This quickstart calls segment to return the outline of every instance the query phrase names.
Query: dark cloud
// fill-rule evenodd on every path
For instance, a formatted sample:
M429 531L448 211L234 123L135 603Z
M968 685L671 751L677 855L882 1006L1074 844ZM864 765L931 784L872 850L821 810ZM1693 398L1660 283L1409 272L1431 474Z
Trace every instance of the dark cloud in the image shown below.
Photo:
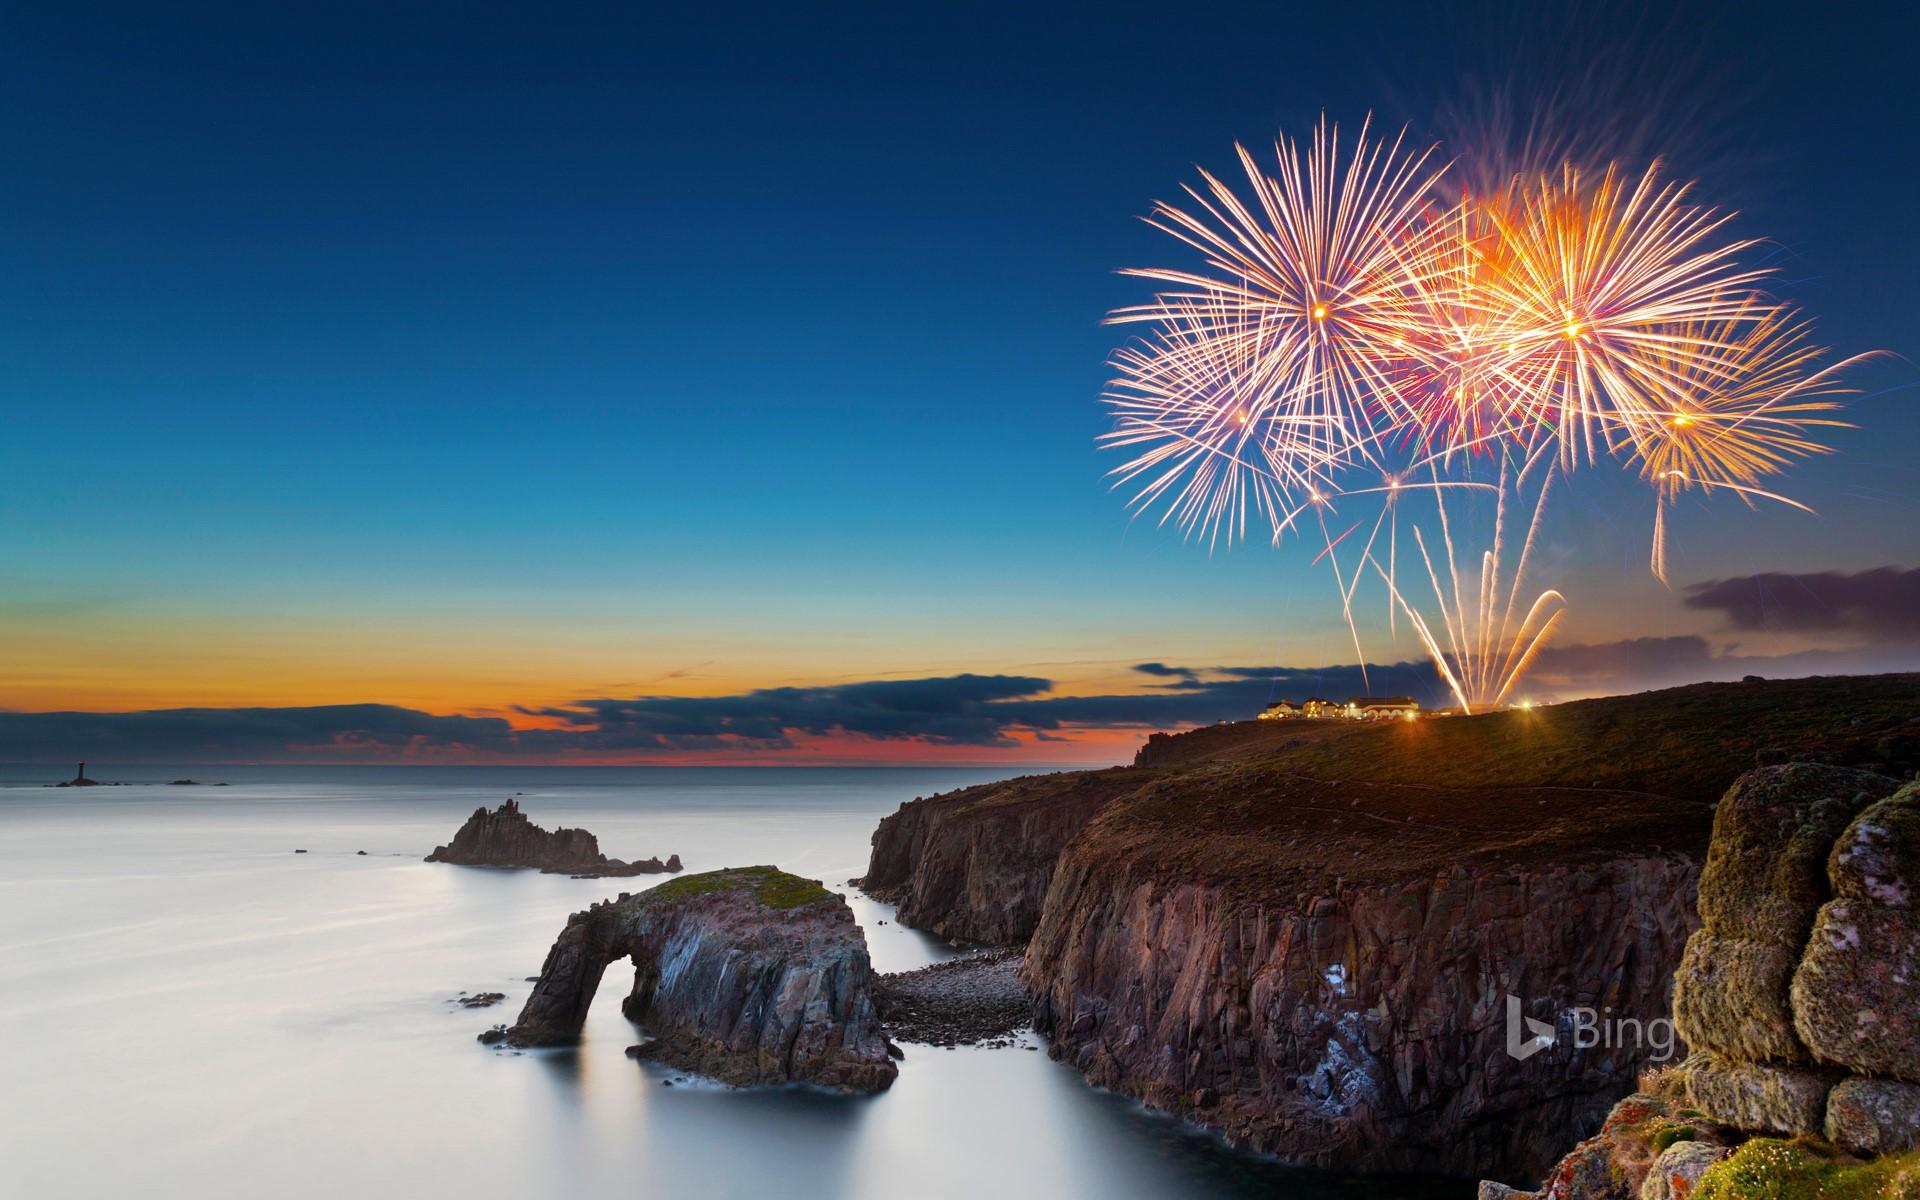
M504 718L435 715L389 705L365 704L278 708L196 708L117 713L61 712L25 713L0 712L0 761L39 761L110 757L124 761L241 761L312 757L391 757L408 750L493 752L512 749L515 733Z
M680 750L738 746L774 749L791 747L793 734L821 736L846 735L882 740L916 740L945 745L1012 745L1003 702L1045 694L1052 682L1036 677L965 674L951 677L860 682L835 686L758 689L742 694L713 697L657 697L585 699L566 706L519 711L564 721L569 729L525 732L523 741L565 749L620 750Z
M1171 666L1158 662L1137 663L1131 668L1136 672L1166 680L1165 682L1151 684L1147 686L1163 690L1185 691L1204 690L1208 685L1201 680L1193 669Z
M1838 631L1879 638L1920 639L1920 570L1886 566L1851 574L1832 572L1804 574L1768 573L1711 581L1691 587L1684 603L1690 608L1720 612L1732 629L1803 632Z

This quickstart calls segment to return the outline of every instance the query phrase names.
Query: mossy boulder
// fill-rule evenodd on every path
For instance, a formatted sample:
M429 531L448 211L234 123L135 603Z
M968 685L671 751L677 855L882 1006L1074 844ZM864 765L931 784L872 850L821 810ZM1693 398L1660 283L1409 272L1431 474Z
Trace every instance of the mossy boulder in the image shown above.
M1860 812L1836 842L1828 865L1834 899L1821 908L1790 991L1797 1032L1817 1060L1865 1073L1920 1082L1920 911L1914 894L1920 887L1920 788L1910 786Z
M1676 1026L1689 1045L1751 1061L1804 1059L1807 1054L1796 1033L1788 999L1790 986L1801 957L1800 947L1711 933L1703 929L1691 935L1675 975Z
M1852 901L1835 901L1823 907L1791 988L1796 1029L1817 1060L1869 1074L1887 1075L1920 1083L1920 917L1910 910L1893 910Z
M1869 772L1804 762L1750 771L1729 789L1716 811L1711 842L1699 887L1699 910L1705 927L1712 932L1799 949L1817 908L1829 898L1828 860L1838 837L1858 813L1899 786L1895 780Z
M1896 781L1872 773L1808 763L1795 763L1749 771L1730 788L1719 805L1698 894L1703 929L1695 934L1675 978L1674 1005L1676 1027L1690 1046L1743 1060L1812 1061L1796 1034L1788 995L1794 969L1820 906L1832 896L1827 867L1836 841L1857 814L1895 789Z
M1851 822L1834 846L1828 867L1835 898L1906 910L1920 909L1920 784L1909 784L1893 795L1870 806Z

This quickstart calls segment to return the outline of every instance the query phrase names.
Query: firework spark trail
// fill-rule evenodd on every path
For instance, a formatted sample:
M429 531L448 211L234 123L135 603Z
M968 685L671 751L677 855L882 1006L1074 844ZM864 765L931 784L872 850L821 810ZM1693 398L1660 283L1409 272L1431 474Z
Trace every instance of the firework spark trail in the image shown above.
M1513 618L1525 579L1527 563L1543 516L1551 474L1544 478L1519 559L1510 577L1504 573L1506 504L1510 490L1503 470L1497 503L1493 546L1482 554L1471 604L1463 587L1443 494L1435 492L1448 582L1445 586L1421 528L1415 524L1413 531L1446 639L1444 647L1424 614L1412 603L1377 558L1368 560L1422 643L1464 713L1503 705L1567 611L1564 595L1552 588L1539 594L1516 625Z
M1760 498L1811 512L1807 505L1759 485L1762 479L1782 472L1797 459L1832 452L1811 434L1816 429L1850 427L1850 423L1827 416L1841 407L1835 397L1856 391L1840 384L1839 373L1875 356L1867 353L1821 367L1822 349L1810 342L1810 324L1784 308L1774 307L1746 321L1688 324L1677 335L1681 343L1723 346L1743 369L1730 381L1688 356L1676 354L1668 369L1680 387L1666 410L1656 413L1651 429L1622 429L1611 449L1632 464L1657 493L1651 565L1654 575L1666 581L1666 507L1685 489L1732 491L1750 506Z

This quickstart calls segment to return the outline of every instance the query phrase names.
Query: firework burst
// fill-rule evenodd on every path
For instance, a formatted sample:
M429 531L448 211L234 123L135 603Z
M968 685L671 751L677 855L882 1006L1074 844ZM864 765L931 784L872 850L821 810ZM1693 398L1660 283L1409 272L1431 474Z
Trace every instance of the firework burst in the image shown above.
M1553 475L1614 458L1631 467L1656 490L1652 570L1665 580L1666 507L1682 490L1725 491L1802 506L1763 485L1797 459L1826 451L1817 434L1832 425L1842 363L1822 367L1805 322L1760 291L1768 273L1742 261L1755 242L1726 236L1730 215L1690 202L1688 185L1663 179L1658 162L1635 177L1615 166L1593 175L1567 164L1452 203L1439 202L1437 150L1371 138L1366 124L1348 146L1324 119L1308 144L1277 140L1272 173L1236 145L1245 193L1204 170L1185 207L1158 203L1148 221L1200 253L1203 268L1126 270L1163 287L1150 303L1114 312L1109 320L1151 327L1112 358L1117 373L1104 396L1115 424L1100 440L1133 456L1113 472L1134 506L1218 546L1265 524L1276 542L1289 531L1317 530L1357 649L1354 596L1369 567L1387 586L1389 620L1407 618L1463 708L1501 703L1558 623L1566 601L1551 590L1519 610L1519 589ZM1419 527L1412 532L1439 608L1437 623L1423 618L1398 585L1399 502L1411 491L1433 495L1449 587ZM1443 493L1456 487L1498 490L1495 538L1472 588L1461 585ZM1503 574L1505 509L1543 463L1532 520L1512 576ZM1500 484L1475 483L1458 469L1488 455L1502 462Z
M1244 537L1247 506L1267 516L1277 536L1299 510L1298 497L1332 491L1335 469L1357 461L1379 465L1383 440L1405 425L1409 413L1398 392L1402 361L1426 311L1418 302L1437 242L1428 212L1434 182L1445 167L1432 165L1434 148L1413 153L1403 141L1370 140L1366 125L1345 149L1337 127L1322 121L1308 147L1282 139L1275 144L1276 171L1269 175L1243 146L1236 148L1251 200L1210 172L1186 189L1192 209L1159 203L1148 222L1201 252L1208 272L1144 267L1123 272L1167 286L1151 303L1113 313L1113 323L1152 322L1155 332L1115 356L1116 378L1105 399L1117 412L1110 445L1151 447L1116 471L1122 481L1139 481L1136 504L1166 502L1180 527L1210 539Z
M1522 438L1554 441L1563 467L1595 461L1612 439L1638 440L1648 436L1703 377L1725 387L1738 381L1749 366L1739 353L1746 340L1700 339L1689 334L1710 325L1722 330L1762 319L1772 310L1756 290L1768 272L1741 266L1739 255L1756 244L1749 240L1718 241L1730 216L1687 203L1687 186L1660 180L1657 162L1632 183L1615 167L1593 180L1568 164L1557 174L1517 183L1480 204L1493 233L1475 243L1483 247L1466 302L1493 348L1474 375L1477 383L1510 403Z

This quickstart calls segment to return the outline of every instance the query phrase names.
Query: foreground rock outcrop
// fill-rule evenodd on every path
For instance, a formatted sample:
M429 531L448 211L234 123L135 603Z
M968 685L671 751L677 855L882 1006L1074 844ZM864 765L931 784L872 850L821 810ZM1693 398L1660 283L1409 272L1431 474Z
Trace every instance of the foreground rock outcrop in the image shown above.
M614 877L679 872L683 867L676 853L663 862L657 857L631 862L609 857L600 851L595 835L585 829L561 828L550 832L533 823L510 798L497 809L477 808L448 845L438 846L424 861L464 865L537 868L544 873L568 874L585 877Z
M1889 676L1699 686L1537 710L1384 725L1248 722L1153 740L1132 768L1041 776L915 801L881 823L863 887L898 904L902 922L953 936L1026 946L1021 973L1052 1051L1098 1083L1217 1130L1248 1147L1344 1170L1419 1170L1537 1180L1569 1144L1593 1131L1641 1073L1672 1048L1648 1037L1626 1045L1576 1045L1581 1010L1621 1013L1649 1025L1668 1018L1671 977L1699 920L1693 900L1718 798L1756 760L1861 763L1901 773L1920 760L1919 677ZM1547 1048L1510 1055L1505 1018L1510 997L1519 1014L1555 1030Z
M1482 1195L1540 1197L1544 1200L1837 1196L1920 1197L1920 899L1920 789L1874 773L1795 763L1756 770L1738 781L1719 806L1698 897L1703 927L1693 935L1674 981L1676 1023L1694 1052L1683 1064L1652 1077L1649 1094L1622 1103L1597 1136L1575 1148L1535 1194L1487 1184ZM1678 1130L1663 1147L1651 1143L1649 1119L1644 1108ZM1682 1172L1677 1140L1690 1142Z
M605 968L614 959L631 958L636 978L622 1010L651 1036L636 1053L734 1085L804 1082L847 1091L877 1091L889 1086L897 1075L873 1000L874 977L863 936L844 900L817 884L762 865L692 875L573 914L549 952L531 995L504 1040L520 1046L576 1042Z
M1875 1153L1920 1148L1920 788L1866 772L1798 765L1757 770L1730 793L1719 814L1699 900L1704 921L1675 980L1675 1019L1698 1054L1686 1068L1688 1096L1708 1116L1744 1130L1782 1134L1815 1133L1854 1152Z

